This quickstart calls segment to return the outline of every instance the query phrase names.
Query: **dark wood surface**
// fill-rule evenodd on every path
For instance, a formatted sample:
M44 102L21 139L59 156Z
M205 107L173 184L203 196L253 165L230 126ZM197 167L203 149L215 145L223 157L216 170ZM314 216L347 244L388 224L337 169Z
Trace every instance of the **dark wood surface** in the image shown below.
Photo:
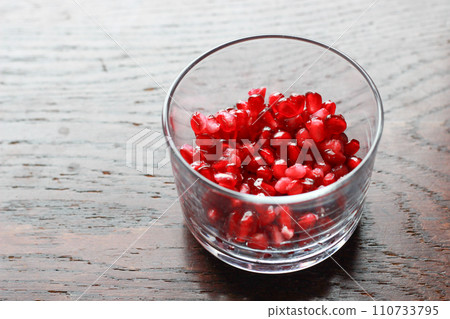
M450 3L446 1L355 1L241 2L197 1L184 3L168 1L81 1L82 10L74 1L2 1L0 7L0 300L75 300L104 272L103 276L83 295L82 300L370 300L369 293L376 300L449 300L449 266L450 96ZM278 33L297 35L331 44L350 26L334 46L350 55L366 69L378 86L385 105L385 127L361 224L351 239L334 257L360 286L330 260L304 271L288 275L270 276L256 275L233 269L212 257L195 241L184 225L178 202L109 269L112 262L177 198L170 167L163 168L152 178L125 166L125 144L127 139L144 128L161 130L160 117L165 91L181 69L202 52L229 40L253 34ZM130 53L131 59L117 44ZM91 18L104 27L103 31Z

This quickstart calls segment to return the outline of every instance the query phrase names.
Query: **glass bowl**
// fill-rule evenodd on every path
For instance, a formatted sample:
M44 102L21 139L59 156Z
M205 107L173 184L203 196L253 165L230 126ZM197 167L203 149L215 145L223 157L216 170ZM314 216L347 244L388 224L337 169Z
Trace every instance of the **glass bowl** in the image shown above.
M315 41L291 36L266 35L245 38L226 43L203 54L184 69L174 82L165 101L163 112L163 128L171 153L171 162L177 190L187 226L201 245L219 259L235 267L256 273L286 273L308 268L326 259L342 247L355 230L361 217L362 209L369 185L377 148L382 133L383 121L382 103L377 89L369 76L356 62L337 50ZM357 155L363 159L356 169L329 186L307 193L289 196L265 197L240 193L220 186L193 170L180 154L179 149L185 143L192 144L195 137L190 126L190 116L197 111L207 114L213 114L220 110L234 105L238 100L246 98L249 89L266 86L268 94L277 91L288 94L312 91L319 92L325 100L336 101L337 111L345 116L348 126L346 133L350 138L359 139L361 147ZM314 213L318 218L315 226L307 231L297 228L293 237L288 241L271 240L268 247L262 250L249 247L247 243L230 238L224 230L230 222L231 215L236 211L251 211L257 213L268 209L286 210L296 219L308 213ZM213 208L219 210L222 217L213 224L207 216L207 212ZM279 236L274 231L273 238Z

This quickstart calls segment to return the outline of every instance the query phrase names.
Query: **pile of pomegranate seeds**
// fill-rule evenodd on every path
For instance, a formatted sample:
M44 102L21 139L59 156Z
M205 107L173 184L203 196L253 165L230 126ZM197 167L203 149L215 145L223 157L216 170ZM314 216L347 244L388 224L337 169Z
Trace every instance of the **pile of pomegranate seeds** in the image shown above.
M218 112L214 115L205 115L195 111L190 122L196 137L195 146L185 144L180 149L181 156L200 174L221 186L238 192L260 196L271 196L294 195L305 193L330 185L357 167L361 160L356 154L360 146L356 139L349 140L345 132L347 124L342 114L336 114L336 104L330 101L323 102L320 94L308 91L305 95L293 94L287 97L280 93L272 93L265 104L266 87L250 90L247 101L238 101L235 106ZM207 213L208 220L214 225L224 221L227 237L256 249L265 249L269 246L276 247L293 237L295 229L305 230L319 227L327 222L327 216L318 222L318 215L309 212L297 218L293 216L287 207L270 207L261 212L234 210L225 214L216 208L211 208Z
M304 95L292 94L287 98L280 93L272 93L265 104L266 87L250 90L247 102L239 101L235 107L226 109L209 116L196 112L192 115L191 126L196 136L196 147L186 144L180 148L181 156L199 173L222 186L239 192L263 196L295 195L308 192L333 183L352 170L360 163L361 159L355 156L359 149L359 143L356 139L349 140L345 132L347 125L344 117L336 113L336 104L330 101L322 102L322 97L317 93L309 92Z

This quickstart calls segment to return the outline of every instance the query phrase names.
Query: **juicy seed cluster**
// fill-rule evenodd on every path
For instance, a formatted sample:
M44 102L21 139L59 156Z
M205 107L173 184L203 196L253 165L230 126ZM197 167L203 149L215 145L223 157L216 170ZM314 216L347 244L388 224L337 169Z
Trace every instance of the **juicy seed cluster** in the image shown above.
M195 146L184 144L180 149L181 155L195 170L206 178L224 187L238 192L260 196L281 196L302 194L332 184L357 167L362 160L356 156L361 144L355 139L349 140L345 132L347 124L343 114L336 114L336 104L330 101L323 102L320 93L308 92L303 95L294 93L287 97L278 92L270 94L267 105L265 101L266 87L249 90L248 100L237 102L235 106L220 111L213 115L205 115L199 112L193 114L190 123L196 137ZM292 216L287 208L271 206L263 211L244 211L236 209L231 212L224 212L214 207L208 210L207 217L211 224L217 226L221 224L226 230L226 236L239 243L245 243L248 247L263 250L269 247L277 247L294 236L296 230L304 231L321 225L321 221L316 214L307 213L297 218Z

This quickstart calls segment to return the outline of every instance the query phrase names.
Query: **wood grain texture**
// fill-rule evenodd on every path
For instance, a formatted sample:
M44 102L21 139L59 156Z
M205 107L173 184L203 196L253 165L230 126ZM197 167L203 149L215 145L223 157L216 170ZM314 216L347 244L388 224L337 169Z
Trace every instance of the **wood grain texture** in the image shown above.
M0 300L72 300L77 298L177 197L170 168L161 169L154 178L125 167L125 144L127 139L145 127L160 131L161 109L166 90L181 69L202 52L226 41L253 34L276 33L297 35L332 44L373 1L369 0L274 2L263 0L252 2L197 1L184 3L169 1L82 1L84 12L72 1L2 1L0 7ZM379 0L333 45L360 62L378 86L385 106L385 127L361 224L352 238L336 255L336 259L353 278L377 300L449 300L449 291L450 98L450 3L444 0L422 1L391 1ZM302 272L280 276L262 276L235 270L215 259L199 246L184 226L180 207L177 203L83 296L83 300L371 300L354 281L330 260ZM129 58L85 13L97 21L134 59Z

